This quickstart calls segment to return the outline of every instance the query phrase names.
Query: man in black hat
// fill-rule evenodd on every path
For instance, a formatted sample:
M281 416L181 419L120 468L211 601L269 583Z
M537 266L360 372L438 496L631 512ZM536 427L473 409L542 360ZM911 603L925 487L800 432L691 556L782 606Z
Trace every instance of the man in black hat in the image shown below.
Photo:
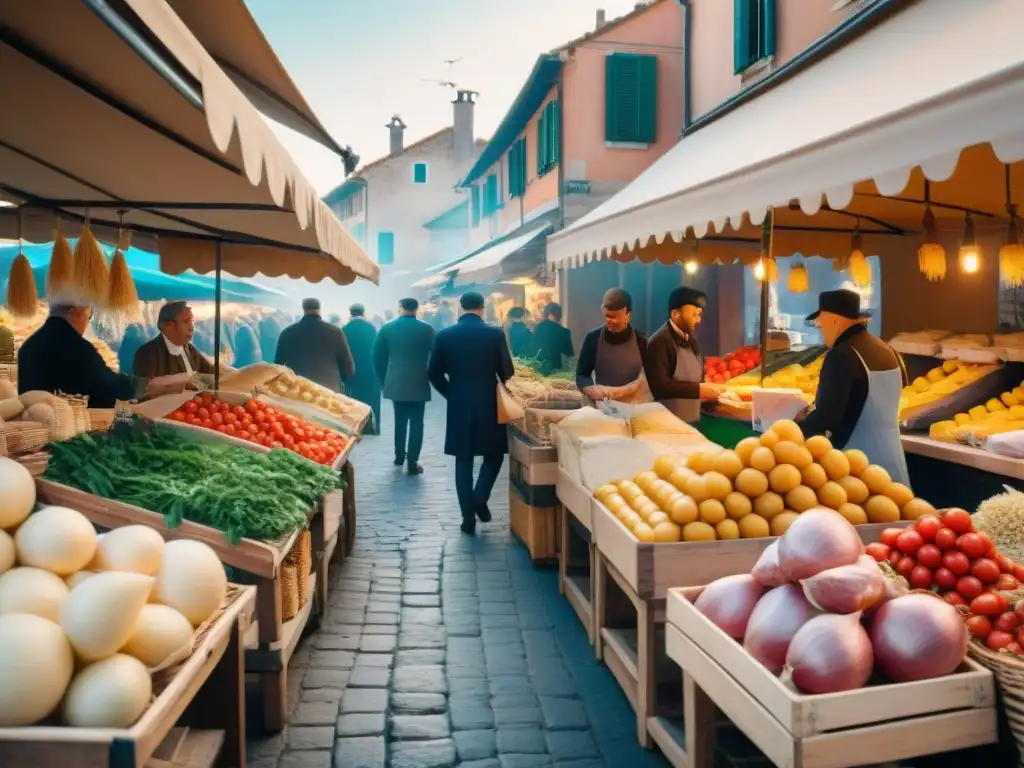
M908 378L902 359L889 345L869 332L865 324L871 313L860 309L860 295L850 290L823 291L819 297L819 310L808 317L807 322L819 328L829 349L823 363L814 406L807 409L797 418L806 436L825 435L837 449L861 449L871 462L887 469L893 481L910 484L898 426L899 398Z
M343 330L323 320L321 316L321 305L319 299L309 298L302 301L303 316L299 321L285 329L278 340L275 363L289 368L298 375L311 380L335 392L344 392L343 380L352 378L355 373L354 361Z
M612 288L605 292L602 302L602 310L605 320L604 324L587 333L582 343L577 361L576 382L578 389L591 401L597 402L617 396L635 394L639 388L639 378L643 370L643 360L647 350L647 339L631 326L632 303L630 294L621 288Z
M669 319L649 340L644 365L647 381L654 399L662 404L683 421L693 424L699 421L701 400L716 400L721 390L714 385L704 382L704 367L699 345L693 334L700 322L707 303L706 294L691 287L679 287L671 292L668 303Z

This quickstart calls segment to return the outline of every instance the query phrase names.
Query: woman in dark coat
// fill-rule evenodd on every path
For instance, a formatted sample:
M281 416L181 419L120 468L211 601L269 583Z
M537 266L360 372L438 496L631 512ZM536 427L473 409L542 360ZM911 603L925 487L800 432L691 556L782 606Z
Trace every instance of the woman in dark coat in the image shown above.
M381 384L376 374L373 361L373 351L378 331L373 324L365 318L365 308L359 304L355 304L350 307L351 320L342 327L354 361L354 375L344 380L345 390L347 395L371 407L373 414L373 421L365 430L367 434L380 434Z

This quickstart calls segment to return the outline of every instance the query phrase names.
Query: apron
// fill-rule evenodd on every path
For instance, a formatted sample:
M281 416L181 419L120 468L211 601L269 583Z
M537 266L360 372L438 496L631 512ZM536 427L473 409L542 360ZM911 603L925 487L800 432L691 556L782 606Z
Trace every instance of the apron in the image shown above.
M631 383L637 379L642 369L642 359L635 331L631 331L630 339L621 344L611 344L606 341L603 332L599 335L594 372L595 384L603 386L620 387Z
M857 354L868 376L868 392L863 410L846 445L846 449L859 449L867 455L871 463L886 468L893 481L909 486L909 474L901 440L897 418L899 401L903 385L901 368L885 371L870 371L858 352Z
M673 379L680 382L702 382L704 373L702 361L691 349L677 346L677 357ZM699 421L701 414L701 402L699 398L675 398L658 401L681 420L690 424L695 424Z

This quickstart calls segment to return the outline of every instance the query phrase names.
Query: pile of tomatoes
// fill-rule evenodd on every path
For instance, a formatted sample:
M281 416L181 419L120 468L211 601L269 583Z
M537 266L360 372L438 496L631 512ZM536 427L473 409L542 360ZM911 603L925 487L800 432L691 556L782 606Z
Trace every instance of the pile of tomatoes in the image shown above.
M346 439L338 433L275 409L264 403L250 399L240 406L218 399L209 393L203 393L186 402L167 418L174 421L210 429L226 435L269 448L285 448L320 464L330 466L346 446Z
M999 554L990 537L975 531L969 512L954 508L921 517L910 528L890 528L883 530L879 542L868 545L866 552L880 562L886 561L916 589L934 589L965 615L968 628L973 638L995 650L1004 649L1024 655L1024 605L1012 606L1003 593L1018 589L1024 581L1024 567Z

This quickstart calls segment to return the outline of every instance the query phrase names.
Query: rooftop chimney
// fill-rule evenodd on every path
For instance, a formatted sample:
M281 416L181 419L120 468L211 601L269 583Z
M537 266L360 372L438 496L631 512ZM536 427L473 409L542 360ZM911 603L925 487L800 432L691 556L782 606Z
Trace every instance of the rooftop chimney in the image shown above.
M606 25L606 14L605 9L599 8L596 12L596 21L595 30L599 30Z
M396 157L402 154L404 150L404 131L406 126L398 115L393 115L390 122L386 126L390 132L390 156Z
M456 98L453 102L454 121L453 126L455 156L457 160L467 160L473 156L475 143L474 132L474 112L476 91L458 90Z

